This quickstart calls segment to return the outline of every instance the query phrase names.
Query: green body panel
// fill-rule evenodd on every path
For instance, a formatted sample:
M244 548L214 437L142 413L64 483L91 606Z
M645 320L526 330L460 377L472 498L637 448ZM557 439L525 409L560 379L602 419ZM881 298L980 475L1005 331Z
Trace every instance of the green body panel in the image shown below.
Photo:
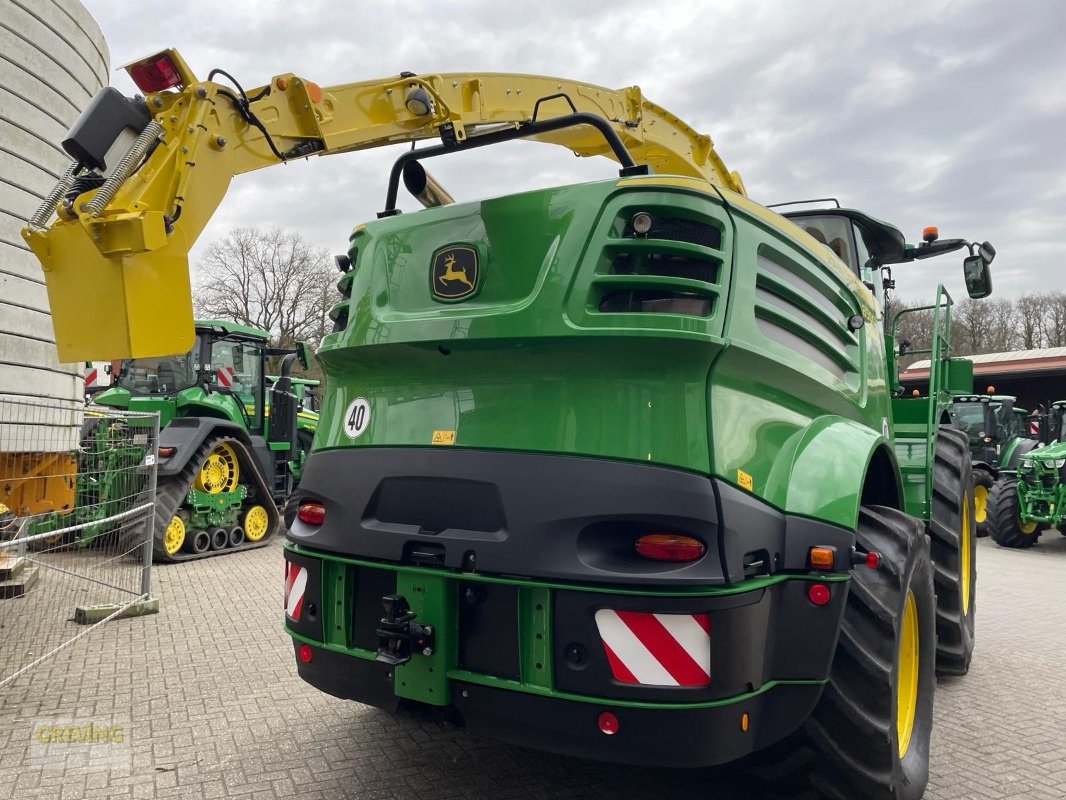
M126 389L119 387L112 387L97 394L93 399L94 404L143 412L158 412L160 416L160 428L162 429L176 417L211 417L227 420L247 429L247 423L238 403L234 397L216 392L206 392L200 387L193 387L182 390L171 396L134 396Z
M314 448L431 446L435 431L455 431L454 446L571 454L660 464L718 477L749 490L778 508L854 527L865 464L840 461L842 447L859 461L886 445L891 416L884 342L873 298L845 265L812 255L800 230L743 197L660 186L650 179L563 187L387 218L363 226L352 236L353 269L338 283L347 300L332 311L348 325L325 338L317 356L330 382ZM710 264L714 279L703 281L647 274L646 242L625 236L626 221L637 210L700 222L718 229L721 248L656 240L655 249ZM478 293L458 304L435 301L429 291L433 253L450 243L471 246L480 254ZM709 316L600 311L610 292L664 289L688 290L710 302ZM344 434L344 411L359 396L370 401L370 422L355 440ZM846 321L857 314L868 324L852 332ZM628 256L629 273L619 274L618 259Z

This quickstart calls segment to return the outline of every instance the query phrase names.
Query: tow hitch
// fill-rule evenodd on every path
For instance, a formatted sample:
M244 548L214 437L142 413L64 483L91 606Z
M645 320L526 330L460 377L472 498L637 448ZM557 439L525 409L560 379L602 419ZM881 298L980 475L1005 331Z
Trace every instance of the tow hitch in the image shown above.
M394 594L381 597L386 616L380 621L377 631L379 645L375 660L393 666L403 665L411 659L413 652L420 652L426 656L432 655L434 648L434 632L431 626L415 622L416 614L411 611L407 599L402 595Z

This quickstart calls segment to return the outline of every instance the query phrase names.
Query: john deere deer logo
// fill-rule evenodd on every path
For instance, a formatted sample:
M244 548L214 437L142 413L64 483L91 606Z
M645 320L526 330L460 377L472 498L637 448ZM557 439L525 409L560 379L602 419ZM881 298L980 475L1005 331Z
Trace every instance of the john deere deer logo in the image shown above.
M462 245L451 245L439 250L434 254L431 266L431 291L434 297L441 300L458 300L473 294L477 288L478 280L478 259L477 252L473 247Z

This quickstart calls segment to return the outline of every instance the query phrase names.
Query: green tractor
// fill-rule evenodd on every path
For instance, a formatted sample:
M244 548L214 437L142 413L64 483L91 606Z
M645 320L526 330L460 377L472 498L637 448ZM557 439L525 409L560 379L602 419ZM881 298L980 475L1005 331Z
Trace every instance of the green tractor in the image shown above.
M277 531L280 517L277 504L284 502L300 479L305 450L309 448L317 418L298 414L290 370L297 357L306 368L309 356L306 346L300 343L294 351L270 348L268 331L225 321L197 320L195 344L188 352L166 357L127 359L112 374L113 385L93 396L96 405L160 413L157 506L154 523L154 558L161 562L183 561L263 545ZM267 391L266 358L282 356L281 374Z
M1005 395L965 395L954 396L950 413L953 424L966 433L969 439L973 466L975 501L975 516L978 537L988 536L990 530L987 518L987 497L1002 469L1013 470L1022 456L1040 444L1029 432L1027 411L1015 405L1016 397Z
M1062 532L1066 517L1066 444L1062 440L1063 419L1066 414L1066 401L1056 401L1041 419L1039 438L1048 444L1036 444L1017 458L1010 469L1004 468L988 495L988 518L990 535L997 544L1011 548L1027 548L1035 545L1044 531L1053 526Z

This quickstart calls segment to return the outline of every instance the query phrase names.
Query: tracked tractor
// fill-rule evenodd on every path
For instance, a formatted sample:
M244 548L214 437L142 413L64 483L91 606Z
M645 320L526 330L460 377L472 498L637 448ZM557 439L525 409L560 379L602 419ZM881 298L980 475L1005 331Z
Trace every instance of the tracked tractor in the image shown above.
M1001 469L1014 470L1021 457L1039 445L1038 437L1030 435L1027 422L1028 412L1015 405L1016 397L1004 395L976 395L966 394L954 397L950 413L953 424L967 434L970 443L975 497L975 517L979 537L988 536L990 530L987 518L988 494L999 477Z
M268 331L224 321L197 320L193 347L179 355L123 359L112 372L112 385L94 396L95 405L159 412L158 488L155 527L154 558L163 562L182 561L266 544L279 525L279 508L298 481L303 462L302 442L308 448L316 420L299 416L288 371L297 357L307 362L306 346L298 345L297 352L270 348ZM266 358L282 355L282 373L267 391Z
M892 266L965 247L964 276L972 298L989 294L992 246L956 240L908 244L899 230L860 212L837 208L784 217L750 200L709 140L632 88L617 91L564 79L498 74L404 75L327 88L288 73L250 91L198 79L171 49L129 66L146 98L96 100L66 141L75 163L24 235L44 263L61 356L142 358L189 348L187 252L236 174L299 157L431 139L394 162L380 217L357 226L339 263L341 297L317 357L327 378L320 421L299 488L286 504L285 617L299 676L324 692L388 709L404 705L439 713L478 732L568 755L641 765L707 766L778 748L817 753L802 774L830 797L914 799L926 787L935 673L965 674L972 654L976 582L968 442L946 423L951 393L972 380L972 364L949 356L950 298L941 287L934 302L931 391L927 398L898 398L892 321L883 311ZM426 170L426 160L522 138L618 160L621 172L594 181L457 204ZM116 313L87 322L80 314L81 292L97 292ZM401 214L397 204L401 182L427 208Z

